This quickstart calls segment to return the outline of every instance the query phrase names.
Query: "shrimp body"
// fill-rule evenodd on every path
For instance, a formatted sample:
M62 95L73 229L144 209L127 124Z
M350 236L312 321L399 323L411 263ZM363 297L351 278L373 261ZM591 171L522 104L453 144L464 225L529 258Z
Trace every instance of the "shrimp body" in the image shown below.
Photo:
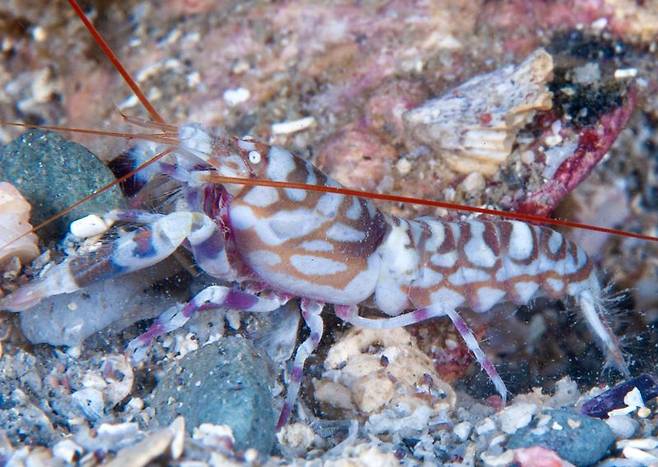
M228 285L207 287L182 307L167 309L145 333L128 346L138 359L153 338L183 325L194 313L210 308L231 308L254 312L271 312L294 297L300 297L302 314L311 334L298 348L289 378L287 398L278 425L286 423L299 389L304 362L319 344L323 331L322 311L325 304L333 304L338 317L359 327L388 328L417 323L435 317L448 316L504 399L507 393L506 387L458 311L464 307L483 313L504 300L524 305L541 292L555 298L573 296L609 358L625 373L626 367L616 339L602 317L601 291L592 263L582 249L551 229L513 221L469 220L457 223L426 217L408 220L382 213L370 200L334 193L313 192L301 189L227 184L218 187L211 179L215 175L330 186L340 186L310 163L285 150L251 140L214 135L199 125L181 126L173 161L162 162L160 170L181 182L183 194L173 213L155 214L142 211L113 211L106 216L107 220L142 224L138 229L119 235L117 239L89 256L69 258L47 272L44 277L0 300L0 309L16 311L27 308L47 296L74 291L94 281L145 268L169 256L181 245L187 246L201 269ZM359 304L373 306L382 312L382 318L363 318L357 313Z

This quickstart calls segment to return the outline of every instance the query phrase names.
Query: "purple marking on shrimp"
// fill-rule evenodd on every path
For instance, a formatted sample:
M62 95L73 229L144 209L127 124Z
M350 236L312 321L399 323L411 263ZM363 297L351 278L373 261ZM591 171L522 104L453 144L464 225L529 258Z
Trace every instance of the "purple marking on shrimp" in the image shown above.
M457 330L461 335L468 335L470 334L470 330L467 324L461 317L457 317L454 321L453 323Z
M187 318L191 317L198 309L198 306L194 303L194 299L186 304L182 311L183 316Z
M313 332L310 334L310 338L314 345L318 345L316 344L319 343L320 339L320 334L317 332Z
M205 259L212 260L218 257L225 247L223 236L218 232L214 232L210 237L198 244L192 246L195 257L200 260Z
M225 299L224 304L226 307L238 309L242 310L246 310L254 306L258 302L258 298L253 295L249 294L240 291L234 290L230 290Z
M291 413L291 407L289 403L285 402L282 408L279 419L276 425L276 429L277 431L283 427L286 423Z
M133 256L140 258L149 258L155 256L157 252L152 240L152 232L150 228L144 227L134 235L133 240L135 246L133 249Z
M157 320L142 334L137 339L145 345L149 345L153 339L165 333L164 324Z
M482 362L482 367L487 374L488 375L492 378L498 374L496 369L492 362L487 359Z
M352 315L352 310L351 306L347 305L334 305L334 309L336 316L344 320L348 320Z
M303 370L302 367L295 366L292 368L291 375L291 380L294 382L300 382L303 374Z
M160 162L160 168L163 174L164 174L172 176L176 174L178 166L174 164L162 162Z
M421 321L426 320L429 316L429 310L425 308L420 308L422 309L418 309L413 312L413 317L415 321Z

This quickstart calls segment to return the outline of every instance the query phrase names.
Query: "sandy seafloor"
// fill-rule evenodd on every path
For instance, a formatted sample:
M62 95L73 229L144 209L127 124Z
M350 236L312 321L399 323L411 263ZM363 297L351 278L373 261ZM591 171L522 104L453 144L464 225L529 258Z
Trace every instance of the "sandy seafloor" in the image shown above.
M307 157L348 187L509 209L526 192L540 188L549 177L541 159L527 157L526 149L546 139L545 130L529 113L521 127L510 125L511 153L501 164L478 159L468 174L455 169L440 141L423 150L400 115L480 74L522 62L537 48L546 47L563 70L582 70L566 80L596 92L552 102L559 125L552 136L575 137L624 104L629 88L638 92L631 120L590 176L557 207L561 217L656 235L658 222L658 106L656 78L658 3L615 0L580 2L487 1L479 2L223 2L174 0L149 3L130 0L119 5L100 1L87 5L95 23L168 122L198 121L281 145ZM259 454L218 424L194 430L188 418L161 428L152 393L162 379L207 342L238 334L254 340L259 351L283 360L292 350L266 336L285 336L285 329L275 332L277 321L228 313L212 313L158 341L143 363L132 367L123 353L129 340L147 328L144 321L125 326L187 296L204 278L192 279L183 254L166 269L131 284L119 282L99 288L83 301L80 318L46 313L30 319L3 312L0 394L0 463L11 465L101 464L115 461L117 465L225 465L246 463L276 465L568 465L546 451L512 450L512 439L531 429L547 437L568 429L574 432L558 451L574 463L629 466L658 463L658 441L653 401L633 406L632 394L619 415L599 424L578 414L584 400L623 380L617 372L604 370L604 359L572 303L540 299L525 307L505 305L483 316L466 314L513 395L504 410L486 377L471 360L450 324L442 321L382 335L350 330L325 309L326 334L315 357L307 361L300 406L289 426L279 433L271 455ZM0 4L0 119L10 121L107 129L128 129L119 112L145 118L145 114L65 4L3 0ZM593 257L609 290L612 325L627 352L632 376L656 372L655 321L658 317L658 269L655 243L580 232L569 232ZM281 404L283 362L268 362L260 369L270 382L273 402L259 400L241 416L268 434L264 446L275 441L265 419L276 414ZM13 262L3 277L2 293L9 292L67 249L80 247L54 237L41 239L45 256L23 270ZM62 319L96 325L100 315L121 314L124 306L131 317L74 345L63 345ZM110 160L129 144L122 140L71 135L103 160ZM455 212L381 203L382 210L409 216L424 214L459 218ZM3 125L0 130L5 145L21 131ZM568 408L566 425L544 410ZM633 70L630 78L611 78L617 70ZM503 102L487 110L505 115ZM73 181L62 183L61 190L75 189Z

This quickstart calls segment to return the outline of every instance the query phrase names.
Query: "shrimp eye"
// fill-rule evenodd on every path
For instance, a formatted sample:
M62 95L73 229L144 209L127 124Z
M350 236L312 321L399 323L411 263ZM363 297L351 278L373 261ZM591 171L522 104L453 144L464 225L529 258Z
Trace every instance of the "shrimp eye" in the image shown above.
M259 152L255 151L250 151L248 155L249 161L249 162L253 164L257 164L261 162L261 155Z

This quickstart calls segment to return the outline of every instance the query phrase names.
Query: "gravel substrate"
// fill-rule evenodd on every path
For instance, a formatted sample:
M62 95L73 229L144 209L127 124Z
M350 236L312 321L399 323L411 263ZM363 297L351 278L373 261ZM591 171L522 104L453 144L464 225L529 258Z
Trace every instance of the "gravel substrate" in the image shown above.
M384 333L353 328L339 320L328 306L324 313L326 335L305 368L299 401L287 426L274 430L287 388L284 375L295 346L306 338L297 300L271 314L240 314L233 310L206 311L155 342L140 363L132 362L125 347L162 311L178 307L213 280L198 272L184 250L160 266L47 300L23 314L0 312L0 466L293 465L345 467L415 465L556 467L574 465L633 467L658 465L658 337L658 250L657 243L575 230L564 233L585 249L600 269L612 327L621 340L630 365L630 378L606 369L604 358L572 302L540 298L522 306L504 304L484 314L463 313L513 395L505 405L447 318ZM536 1L347 1L342 3L186 0L88 2L90 16L168 122L199 121L291 149L349 187L558 217L658 236L658 0ZM120 113L143 119L146 115L71 12L55 2L5 0L0 7L0 120L139 132ZM0 125L0 180L12 182L31 201L33 226L114 178L104 163L124 153L132 140L55 134ZM27 265L15 258L1 264L0 298L45 273L65 254L94 254L103 243L97 235L83 241L64 234L71 220L124 205L171 209L175 184L149 185L145 198L129 198L137 184L113 189L39 233L42 254ZM383 202L380 207L393 215L461 217L456 211ZM111 165L115 176L126 171L121 157Z

